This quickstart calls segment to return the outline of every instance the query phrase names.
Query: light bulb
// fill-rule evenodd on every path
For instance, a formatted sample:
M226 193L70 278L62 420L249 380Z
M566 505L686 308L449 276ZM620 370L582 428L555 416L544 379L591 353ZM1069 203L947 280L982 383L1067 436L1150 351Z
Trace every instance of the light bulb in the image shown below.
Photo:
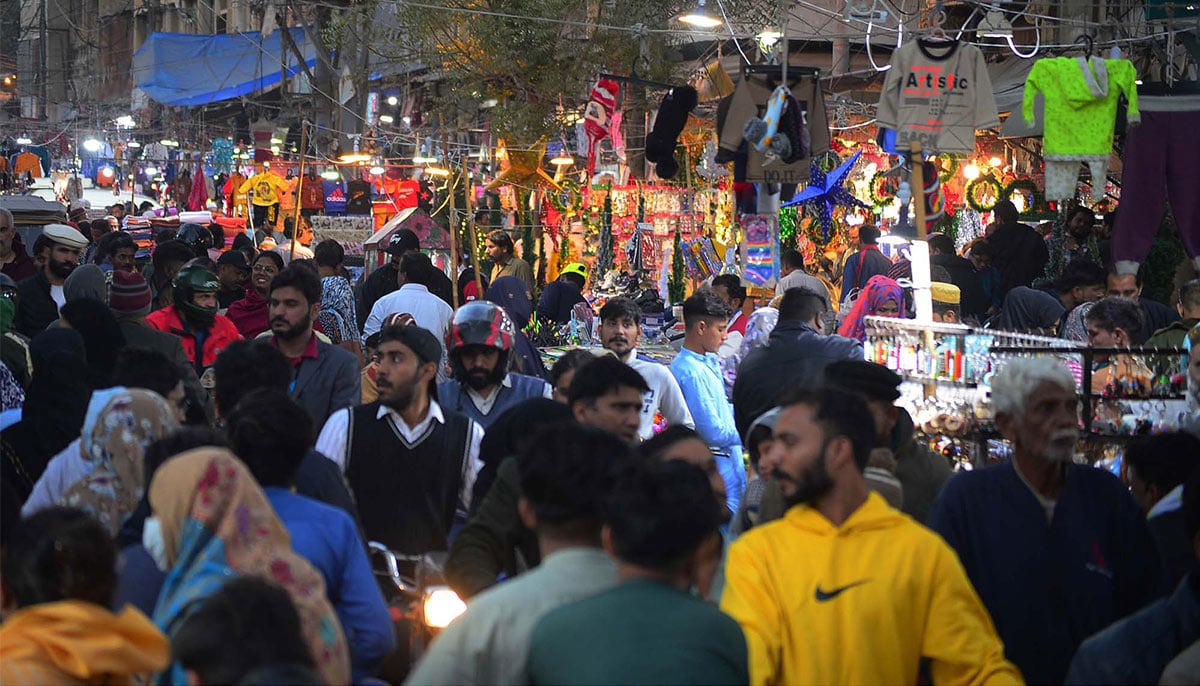
M995 167L999 167L1004 162L1001 158L993 156L989 160L990 166Z
M394 122L394 117L390 115L382 115L378 118L380 122L386 124L390 124Z
M398 99L395 95L387 97L387 104L391 106L396 106L398 103Z
M973 163L966 165L963 169L963 174L965 179L970 180L976 180L980 175L980 170L978 166Z
M100 141L93 138L89 138L82 143L84 149L90 152L97 152L103 149L103 143Z

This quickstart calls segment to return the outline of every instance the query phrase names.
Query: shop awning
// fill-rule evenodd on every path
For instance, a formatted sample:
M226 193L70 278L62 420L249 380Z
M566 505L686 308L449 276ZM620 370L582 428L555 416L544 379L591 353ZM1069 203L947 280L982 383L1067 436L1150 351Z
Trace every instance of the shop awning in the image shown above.
M286 57L287 77L302 71L295 54L282 39L280 30L276 30L264 38L259 32L213 35L166 33L154 32L133 56L133 74L136 86L158 103L174 106L192 106L227 100L275 86L282 80L281 60ZM302 28L291 28L290 33L310 69L316 64L316 50Z

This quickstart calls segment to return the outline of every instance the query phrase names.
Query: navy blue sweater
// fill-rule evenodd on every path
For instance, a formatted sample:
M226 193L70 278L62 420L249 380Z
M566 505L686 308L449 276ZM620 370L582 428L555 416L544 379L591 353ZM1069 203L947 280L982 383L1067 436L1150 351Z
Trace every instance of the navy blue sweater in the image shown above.
M1009 462L958 475L950 480L931 510L928 524L955 549L979 595L990 612L1009 659L1020 668L1028 683L1063 683L1073 654L1083 640L1158 598L1165 592L1160 561L1143 515L1122 483L1107 471L1071 464L1050 525L1043 508Z

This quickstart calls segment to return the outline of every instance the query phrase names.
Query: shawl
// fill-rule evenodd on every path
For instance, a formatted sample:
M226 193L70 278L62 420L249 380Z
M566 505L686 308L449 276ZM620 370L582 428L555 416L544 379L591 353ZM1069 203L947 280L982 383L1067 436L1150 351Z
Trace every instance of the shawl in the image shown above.
M347 341L359 341L361 337L358 330L354 296L352 286L345 278L336 275L322 278L322 290L321 309L318 315L321 327L335 344Z
M154 475L149 492L149 504L161 523L166 552L172 566L165 581L154 612L155 624L172 636L186 618L189 604L215 592L231 576L252 576L274 583L289 593L301 620L302 632L319 672L326 684L342 684L350 682L349 650L338 619L327 599L325 585L319 571L292 550L289 534L246 467L228 450L208 447L185 452L167 461ZM183 676L177 668L171 676Z
M1062 338L1077 342L1088 343L1088 336L1084 319L1086 315L1094 305L1096 303L1090 302L1085 302L1072 309L1068 315L1064 324Z
M269 329L269 301L252 288L247 288L245 297L232 303L229 307L225 316L232 321L242 336L250 341Z
M858 296L845 320L838 331L839 335L862 342L866 337L865 325L864 321L866 317L874 314L884 302L891 300L897 303L900 317L906 317L904 291L895 280L881 275L877 275L870 278L862 292Z
M25 397L25 392L12 373L4 363L0 361L0 411L5 411L21 408L24 403Z
M175 430L178 426L172 409L162 397L151 391L140 389L128 389L115 395L100 412L90 432L83 437L81 448L94 466L90 474L67 489L63 497L66 505L84 510L94 517L115 537L124 521L136 508L144 492L143 454L148 445Z

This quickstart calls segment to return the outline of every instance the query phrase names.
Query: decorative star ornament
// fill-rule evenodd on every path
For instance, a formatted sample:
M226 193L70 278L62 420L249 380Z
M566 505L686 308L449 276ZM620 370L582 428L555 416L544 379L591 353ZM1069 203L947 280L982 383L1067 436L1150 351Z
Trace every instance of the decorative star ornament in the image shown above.
M782 206L803 205L820 220L825 240L828 241L833 228L832 223L832 213L834 208L840 206L869 208L842 186L850 170L861 155L861 151L827 174L820 168L815 159L810 163L810 181L808 186Z
M546 154L548 142L544 139L537 142L532 148L526 149L507 148L507 155L509 162L509 167L501 172L494 180L487 185L486 190L494 190L505 185L512 185L527 189L533 189L540 186L560 190L560 185L546 172L541 167L541 163Z

